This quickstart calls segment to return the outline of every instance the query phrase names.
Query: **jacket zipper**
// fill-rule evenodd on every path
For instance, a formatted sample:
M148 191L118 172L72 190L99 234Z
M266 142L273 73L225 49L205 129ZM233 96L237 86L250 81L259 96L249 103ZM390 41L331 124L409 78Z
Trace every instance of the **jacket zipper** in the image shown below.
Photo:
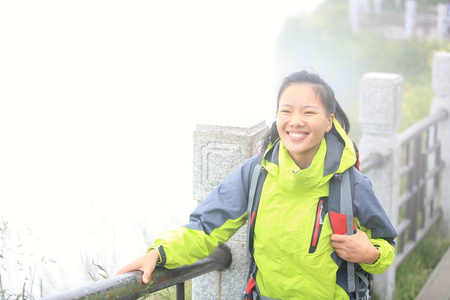
M311 242L309 250L309 253L314 253L316 250L320 236L324 220L324 215L326 212L326 198L324 199L320 199L318 203L313 232L312 235Z
M314 233L312 242L312 246L315 247L317 246L318 239L320 234L321 228L323 224L322 212L323 208L323 200L321 199L318 206L316 219Z

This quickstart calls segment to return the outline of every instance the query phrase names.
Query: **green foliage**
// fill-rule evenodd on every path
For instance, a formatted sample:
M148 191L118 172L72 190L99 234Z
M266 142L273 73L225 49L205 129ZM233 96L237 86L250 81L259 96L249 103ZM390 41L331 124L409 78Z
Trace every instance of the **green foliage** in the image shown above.
M416 248L397 269L396 276L396 283L394 299L407 300L411 300L415 299L430 275L450 246L450 238L443 231L439 230L439 226L434 226L419 244Z
M104 279L110 278L109 277L109 275L107 271L101 264L97 263L94 262L94 258L91 262L91 268L92 272L88 272L88 274L93 281L97 281L103 278ZM104 265L104 264L101 258L100 259L102 264ZM94 269L97 269L96 273L95 271L94 273Z
M278 39L277 54L282 74L281 75L307 67L312 67L327 80L334 89L337 97L344 109L348 114L353 127L351 135L353 139L358 140L361 134L358 124L359 80L365 73L372 72L399 73L404 78L402 122L400 126L400 132L428 115L433 93L431 86L431 74L432 60L434 53L441 51L450 51L450 43L435 41L401 40L390 40L371 33L370 27L364 33L357 35L352 34L350 26L347 0L329 0L320 6L315 13L309 16L301 16L289 19Z

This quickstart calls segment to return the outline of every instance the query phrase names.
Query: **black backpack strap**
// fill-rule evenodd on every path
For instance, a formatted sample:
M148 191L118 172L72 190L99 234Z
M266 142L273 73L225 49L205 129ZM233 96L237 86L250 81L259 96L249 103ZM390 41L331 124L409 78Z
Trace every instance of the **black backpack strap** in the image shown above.
M253 242L254 224L256 216L257 209L259 205L259 197L255 197L258 193L260 197L260 191L257 191L258 184L260 176L264 169L261 164L257 164L252 172L249 191L248 204L247 211L248 215L247 234L247 243L248 247L247 256L252 255L253 249Z
M267 172L261 164L263 156L261 153L252 163L250 171L250 175L249 182L250 182L248 199L247 214L248 212L247 233L247 241L246 245L247 249L247 268L246 279L247 283L244 289L244 299L252 299L253 290L255 289L256 284L254 276L257 269L253 257L253 241L255 224L257 212L262 191L262 187L267 176Z
M352 167L340 174L335 174L330 182L330 190L328 207L329 211L328 211L333 233L339 234L352 235L355 233L355 226L353 218L353 203L354 175L355 169ZM356 295L356 299L363 299L359 296L366 291L370 280L370 274L360 269L360 265L345 261L346 266L341 270L345 272L346 289L349 294Z
M352 186L350 181L350 177L349 170L342 173L342 178L340 192L340 213L346 217L346 235L354 235L353 226L353 211L352 190ZM348 292L352 293L356 291L355 278L355 267L353 263L347 261L347 274Z

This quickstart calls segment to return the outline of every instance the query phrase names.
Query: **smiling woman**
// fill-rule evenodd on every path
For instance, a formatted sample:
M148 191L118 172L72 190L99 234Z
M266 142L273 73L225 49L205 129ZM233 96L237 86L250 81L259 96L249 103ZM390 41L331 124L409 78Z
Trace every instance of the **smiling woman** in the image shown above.
M122 274L137 270L143 271L142 282L147 283L156 266L172 269L191 264L211 254L219 245L228 241L248 219L254 232L247 241L250 250L244 299L255 299L261 296L266 299L369 299L369 286L360 285L346 270L356 265L366 272L380 274L390 266L394 258L396 232L372 190L370 181L354 167L357 159L353 143L337 120L341 120L349 129L347 117L338 104L333 91L317 74L302 71L291 74L284 79L278 94L278 108L277 117L265 140L262 153L247 160L217 186L191 214L187 225L161 232L152 243L145 254L125 265L117 274ZM348 236L336 231L327 215L336 212L331 210L336 202L327 200L342 196L332 181L336 182L347 182L352 195L348 210L354 211L354 226L349 222ZM259 197L257 215L250 203L250 190ZM262 174L257 182L260 189L256 194L251 178L257 173ZM356 228L355 235L351 233L352 228Z

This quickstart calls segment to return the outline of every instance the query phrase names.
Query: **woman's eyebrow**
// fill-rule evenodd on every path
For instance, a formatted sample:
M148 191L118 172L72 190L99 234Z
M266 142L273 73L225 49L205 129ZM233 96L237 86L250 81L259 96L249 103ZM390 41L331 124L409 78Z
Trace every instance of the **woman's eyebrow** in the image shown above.
M300 108L304 109L318 109L318 106L312 105L305 105ZM282 107L293 107L293 105L288 103L280 103L279 106Z
M280 103L279 107L280 106L283 106L292 107L293 105L286 103Z
M312 108L313 109L318 109L318 106L312 105L306 105L301 108L306 109Z

